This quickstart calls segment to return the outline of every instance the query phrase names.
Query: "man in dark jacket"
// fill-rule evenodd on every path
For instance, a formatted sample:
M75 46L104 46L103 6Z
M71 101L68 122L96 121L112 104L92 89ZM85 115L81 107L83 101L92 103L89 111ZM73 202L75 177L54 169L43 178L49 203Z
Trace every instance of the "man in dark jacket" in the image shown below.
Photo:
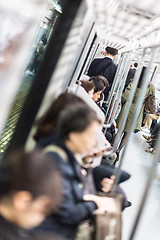
M114 48L108 47L106 47L105 52L105 58L100 58L94 59L94 60L91 64L88 71L88 76L94 76L101 75L105 77L108 81L109 83L109 87L106 88L104 92L105 98L105 100L107 100L109 92L112 86L112 85L115 75L117 68L116 64L113 61L115 57L118 53L118 50Z

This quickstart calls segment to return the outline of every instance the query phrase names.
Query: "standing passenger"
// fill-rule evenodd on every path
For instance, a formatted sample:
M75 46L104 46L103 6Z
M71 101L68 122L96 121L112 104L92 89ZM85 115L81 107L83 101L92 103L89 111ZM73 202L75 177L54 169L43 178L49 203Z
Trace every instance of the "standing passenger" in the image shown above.
M132 102L127 118L126 124L125 124L123 136L119 147L119 152L126 143L127 137L131 127L132 122L136 109L135 109L137 101L137 100L141 94L141 89L143 77L146 67L143 67L137 87L133 98ZM118 128L119 128L123 119L123 115L126 110L129 99L130 91L133 83L131 82L126 89L122 96L121 102L122 106L122 107L121 111L116 120ZM151 96L155 96L155 89L153 85L149 82L148 87L146 93L144 97L144 101L138 118L136 127L134 131L135 131L135 133L141 130L142 121L144 108L145 102L148 96L153 95Z
M112 85L115 75L117 68L116 64L113 61L115 57L118 53L118 50L114 48L110 47L106 47L105 52L105 58L100 58L94 59L94 60L91 64L88 71L88 76L96 76L101 75L105 77L108 81L109 83L109 87L106 88L104 92L105 98L105 100L107 100L109 93L109 92L111 89Z
M128 73L124 88L125 91L125 89L129 84L132 80L133 82L134 75L135 77L136 70L138 66L138 63L134 63L134 68L130 68Z

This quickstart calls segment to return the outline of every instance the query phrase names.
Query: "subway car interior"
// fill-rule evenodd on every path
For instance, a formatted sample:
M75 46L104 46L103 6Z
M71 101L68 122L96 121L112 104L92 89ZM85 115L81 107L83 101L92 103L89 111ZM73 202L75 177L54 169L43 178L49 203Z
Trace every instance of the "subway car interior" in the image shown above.
M1 33L0 38L1 45L0 62L1 87L0 128L0 196L2 194L2 202L0 197L0 240L25 239L46 239L91 240L159 240L160 232L160 139L159 135L160 123L160 1L156 0L97 0L0 0ZM9 172L3 172L3 168L7 162L15 153L19 154L19 149L23 149L25 155L38 149L44 154L53 156L55 165L58 161L57 154L62 161L58 166L63 184L59 186L62 192L53 215L54 221L50 232L59 235L46 237L42 235L37 238L25 238L22 234L15 238L5 234L5 229L1 217L10 222L10 212L6 214L3 198L4 193L3 186L10 178ZM92 169L92 182L96 187L95 195L78 184L73 175L68 181L67 168L72 172L74 167L66 155L66 145L71 152L82 175L83 181L87 182L88 169ZM47 134L51 134L54 128L54 139L44 143L42 138L45 124ZM66 108L67 100L58 100L64 94L72 95L73 99ZM20 187L10 186L11 191L29 191L25 184ZM74 191L82 194L81 207L76 211L78 202L79 195L72 199ZM60 152L60 138L63 138L65 154ZM13 219L12 224L21 228L26 226ZM68 198L65 189L74 187ZM106 176L109 171L113 172L110 177ZM29 226L38 228L38 223ZM88 140L84 139L84 134L88 135ZM51 118L55 118L53 123L49 122ZM58 106L63 106L59 113ZM69 211L64 202L70 206ZM24 177L22 181L30 178ZM14 165L18 166L15 159ZM42 230L46 230L43 224ZM76 185L78 190L73 189Z

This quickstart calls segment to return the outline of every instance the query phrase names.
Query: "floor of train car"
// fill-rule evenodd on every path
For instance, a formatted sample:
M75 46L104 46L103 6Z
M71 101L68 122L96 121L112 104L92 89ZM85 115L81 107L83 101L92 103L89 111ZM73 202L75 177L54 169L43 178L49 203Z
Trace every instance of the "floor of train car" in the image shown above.
M132 135L132 138L128 147L122 168L127 171L132 175L130 179L124 183L121 184L121 186L125 191L129 200L132 202L132 206L126 209L123 213L123 226L122 231L123 235L122 240L128 240L130 235L134 220L135 220L137 210L139 206L142 195L148 174L154 155L143 151L149 146L141 135L146 133L142 132ZM160 162L158 165L155 178L152 185L152 188L148 197L142 214L140 220L134 239L139 240L149 240L153 239L155 240L159 240L160 232L159 224L160 222L160 180L158 180L158 173L160 176Z

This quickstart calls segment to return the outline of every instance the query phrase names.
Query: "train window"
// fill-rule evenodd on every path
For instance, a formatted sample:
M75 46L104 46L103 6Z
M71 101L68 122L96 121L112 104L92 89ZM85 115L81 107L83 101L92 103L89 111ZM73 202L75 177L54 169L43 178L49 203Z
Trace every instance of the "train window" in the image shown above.
M45 3L42 9L37 8L37 12L43 12L43 17L39 17L34 28L34 32L28 36L31 42L34 34L33 43L31 49L28 48L29 53L27 65L25 67L26 61L26 57L23 56L24 59L21 72L21 80L16 85L15 96L13 96L11 107L10 106L8 117L5 123L1 128L0 143L0 158L2 157L13 135L26 98L29 92L33 82L37 74L44 57L47 47L49 41L52 34L54 34L54 30L57 23L59 17L63 12L63 8L64 0L59 1L50 3ZM25 44L23 35L30 26L31 16L28 20L28 16L18 15L6 7L1 9L1 16L3 24L2 31L3 35L1 35L2 50L1 57L0 70L2 73L8 69L15 59L11 58L11 56L16 56L15 53L17 51L18 47L22 45L22 48L25 48ZM26 2L26 8L36 8L32 3L31 6ZM14 87L10 81L10 85L6 85L9 90L12 86L12 92ZM1 122L4 115L2 112ZM2 99L5 100L5 93ZM20 44L20 42L24 42L24 44ZM18 59L19 63L21 61Z

